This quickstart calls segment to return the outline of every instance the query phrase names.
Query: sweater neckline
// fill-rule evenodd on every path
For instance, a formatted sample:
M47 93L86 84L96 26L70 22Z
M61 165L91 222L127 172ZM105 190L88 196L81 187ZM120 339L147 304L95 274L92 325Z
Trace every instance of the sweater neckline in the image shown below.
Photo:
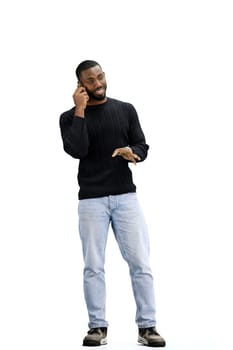
M104 106L109 102L109 98L107 98L107 100L103 103L95 105L87 105L87 107L85 108L90 109L96 109L100 108Z

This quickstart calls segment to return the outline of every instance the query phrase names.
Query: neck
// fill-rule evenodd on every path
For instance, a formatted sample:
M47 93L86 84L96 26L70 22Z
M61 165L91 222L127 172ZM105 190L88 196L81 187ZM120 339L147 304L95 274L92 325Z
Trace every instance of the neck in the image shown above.
M106 96L103 100L89 99L87 103L87 105L91 106L98 105L105 103L107 101L107 97Z

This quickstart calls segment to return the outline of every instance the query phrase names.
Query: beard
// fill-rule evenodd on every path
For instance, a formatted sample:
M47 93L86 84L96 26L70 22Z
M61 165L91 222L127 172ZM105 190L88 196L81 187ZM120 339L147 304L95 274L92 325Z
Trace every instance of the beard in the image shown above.
M87 93L90 99L90 100L94 100L101 101L105 99L106 97L106 92L107 86L106 84L104 85L100 88L97 89L93 91L90 91L90 90L86 88ZM103 89L103 93L101 94L96 94L96 90L97 91L101 89Z

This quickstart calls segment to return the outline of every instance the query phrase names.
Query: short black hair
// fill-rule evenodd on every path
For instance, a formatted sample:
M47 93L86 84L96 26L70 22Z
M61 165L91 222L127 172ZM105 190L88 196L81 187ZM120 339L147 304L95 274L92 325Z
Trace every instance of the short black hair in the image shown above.
M85 60L80 63L76 69L76 75L78 80L80 80L80 78L81 72L85 70L93 67L97 65L101 67L99 63L93 60Z

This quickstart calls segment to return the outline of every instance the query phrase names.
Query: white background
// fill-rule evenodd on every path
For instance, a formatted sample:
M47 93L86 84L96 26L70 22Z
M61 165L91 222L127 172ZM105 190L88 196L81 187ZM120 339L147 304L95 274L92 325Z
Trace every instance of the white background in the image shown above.
M139 198L148 224L151 242L151 263L155 278L158 330L167 339L168 349L219 349L232 348L229 342L232 331L232 212L233 208L232 123L233 63L232 36L233 30L231 1L174 1L100 1L48 1L1 1L0 16L1 50L0 79L1 120L0 135L1 165L1 232L0 349L78 349L87 328L87 317L82 290L82 264L81 247L78 234L77 201L78 188L76 178L78 162L63 152L58 121L60 114L73 106L72 95L76 85L75 68L82 59L93 59L100 62L107 76L109 96L133 103L137 111L150 148L149 158L144 162L132 168ZM137 336L137 329L134 321L135 307L127 269L110 231L106 265L107 299L107 318L110 323L108 348L115 342L123 348L134 346Z

